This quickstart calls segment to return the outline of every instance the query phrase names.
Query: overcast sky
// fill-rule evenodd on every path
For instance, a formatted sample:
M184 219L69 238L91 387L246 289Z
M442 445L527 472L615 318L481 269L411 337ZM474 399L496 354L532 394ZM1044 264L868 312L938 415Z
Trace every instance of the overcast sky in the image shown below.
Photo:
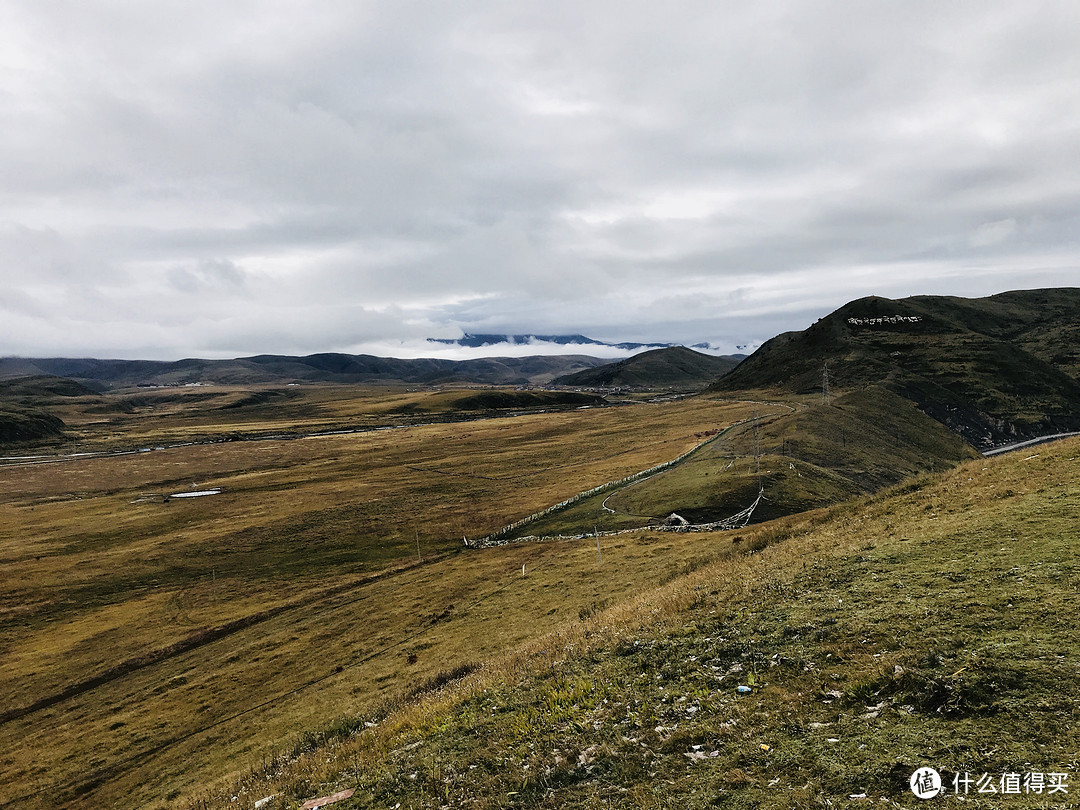
M984 295L1011 289L1080 285L1080 2L866 2L717 2L445 0L251 0L1 0L0 5L0 355L157 358L336 351L435 355L423 339L481 332L583 333L599 339L710 342L727 352L799 328L857 296Z

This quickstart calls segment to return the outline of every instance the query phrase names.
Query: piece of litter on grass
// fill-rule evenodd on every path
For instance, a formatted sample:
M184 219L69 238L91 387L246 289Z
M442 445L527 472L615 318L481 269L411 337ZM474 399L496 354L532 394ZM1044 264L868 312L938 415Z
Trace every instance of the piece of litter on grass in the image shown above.
M752 692L752 688L748 686L744 685L737 685L736 691L741 694L744 694Z
M355 793L355 789L348 789L331 795L310 800L304 803L298 810L315 810L344 800L352 797Z

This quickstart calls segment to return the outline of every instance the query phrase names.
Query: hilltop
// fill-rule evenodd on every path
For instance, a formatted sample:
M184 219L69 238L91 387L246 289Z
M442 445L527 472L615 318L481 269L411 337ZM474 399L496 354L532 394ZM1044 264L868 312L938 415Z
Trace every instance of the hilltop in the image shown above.
M731 357L718 357L701 353L685 347L678 346L647 351L616 362L556 378L553 383L559 385L587 387L620 387L662 389L698 390L715 381L738 365L739 360Z
M65 425L62 420L39 409L28 407L13 407L0 404L0 444L15 443L33 443L62 436Z
M56 377L37 376L8 380L0 380L0 444L24 444L60 438L66 425L60 418L44 410L39 406L67 398L93 394L91 390L73 381Z
M94 395L95 391L73 380L58 376L39 375L0 379L0 401L16 401L36 404L45 401L55 401L66 398Z
M832 389L849 389L877 383L915 402L920 409L957 432L978 448L1080 428L1080 288L1007 292L981 299L923 296L894 300L874 296L850 302L803 331L784 333L772 339L711 387L715 392L767 388L806 393L821 391L825 363Z

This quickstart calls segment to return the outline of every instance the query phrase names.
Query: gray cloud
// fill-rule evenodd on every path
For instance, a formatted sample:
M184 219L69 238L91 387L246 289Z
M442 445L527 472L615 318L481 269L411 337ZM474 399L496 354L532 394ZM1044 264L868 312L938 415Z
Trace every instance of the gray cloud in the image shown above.
M1078 283L1080 190L1080 7L1064 2L952 4L771 1L759 3L517 2L161 2L143 5L15 0L2 11L0 42L0 353L147 356L334 350L376 345L413 353L426 337L481 331L583 332L600 338L749 344L807 323L857 295L984 294L1006 289Z

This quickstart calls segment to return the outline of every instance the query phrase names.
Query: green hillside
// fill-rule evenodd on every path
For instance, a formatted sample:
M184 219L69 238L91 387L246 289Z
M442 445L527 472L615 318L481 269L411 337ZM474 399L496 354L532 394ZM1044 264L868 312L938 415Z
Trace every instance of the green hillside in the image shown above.
M518 530L517 535L565 535L657 525L674 512L694 524L723 520L748 507L762 488L765 496L752 514L753 523L835 503L855 495L870 493L920 473L942 471L977 455L960 437L918 410L911 402L878 386L870 386L836 397L828 404L812 403L795 409L783 404L761 404L758 418L728 429L680 465L614 491L606 491Z
M617 362L559 377L553 382L560 385L591 387L625 387L658 389L699 390L726 374L737 365L737 361L730 358L708 355L683 347L671 347L647 351Z
M931 766L942 774L947 800L976 808L1069 806L1075 790L1080 739L1080 647L1073 631L1074 595L1080 583L1080 565L1073 548L1080 509L1079 440L1040 447L1039 453L974 460L940 476L919 478L886 494L743 532L736 546L727 535L701 536L702 548L738 550L619 606L554 627L550 635L503 662L448 676L449 685L383 716L311 734L310 745L272 763L199 807L247 806L265 796L269 810L298 807L303 800L347 789L356 793L336 807L599 808L917 806L908 784L916 768ZM997 786L996 794L978 793L979 780Z
M799 392L821 391L826 362L831 388L850 389L876 382L915 402L921 409L981 448L1024 438L1080 428L1080 348L1080 288L1011 292L980 299L922 296L896 300L872 297L851 302L801 332L787 332L769 341L711 388L717 392L774 387Z

